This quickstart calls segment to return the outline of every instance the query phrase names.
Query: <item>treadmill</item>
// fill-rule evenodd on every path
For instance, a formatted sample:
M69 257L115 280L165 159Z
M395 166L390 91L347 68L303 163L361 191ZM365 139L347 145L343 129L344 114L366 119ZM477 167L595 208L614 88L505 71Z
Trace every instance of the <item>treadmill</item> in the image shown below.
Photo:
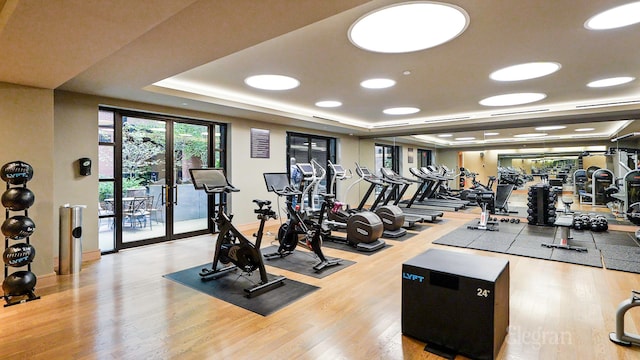
M409 168L411 174L422 181L422 185L420 185L410 200L406 203L409 208L415 205L432 209L455 211L465 208L469 202L460 200L452 200L438 199L433 197L441 181L446 180L446 179L431 173L427 173L417 168Z
M380 170L384 179L393 183L395 188L399 191L398 195L393 204L400 207L402 209L406 216L411 216L422 217L423 221L436 222L438 217L443 217L443 212L438 210L433 210L422 208L411 207L406 204L401 204L402 197L413 183L422 184L422 181L412 179L403 177L396 173L392 170L387 168L383 168ZM394 191L393 187L390 194L384 202L385 206L389 202Z

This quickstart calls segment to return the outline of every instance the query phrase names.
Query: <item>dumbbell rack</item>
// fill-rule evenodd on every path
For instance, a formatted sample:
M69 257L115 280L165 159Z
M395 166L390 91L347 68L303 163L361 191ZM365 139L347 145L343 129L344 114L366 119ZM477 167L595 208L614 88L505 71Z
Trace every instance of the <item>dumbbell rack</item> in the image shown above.
M551 185L544 183L546 184L540 184L534 185L529 188L528 201L529 207L528 214L529 212L528 220L529 224L534 225L549 226L554 224L556 218L555 213L555 203L557 199L557 194L553 193Z
M29 291L25 294L17 296L14 296L3 294L2 298L4 298L6 303L3 305L6 307L23 303L35 300L40 299L40 297L34 293L35 288ZM5 282L9 274L9 266L6 264L4 264L4 276ZM5 242L4 246L5 252L9 247L9 237L5 237ZM10 218L10 210L5 208L5 220ZM28 245L30 245L30 237L28 235L23 241ZM31 272L31 262L27 266L27 271ZM23 210L24 216L28 216L28 209ZM9 190L11 187L9 183L6 183L6 190ZM26 183L21 186L26 188ZM37 275L33 274L34 278ZM17 299L13 298L17 297Z

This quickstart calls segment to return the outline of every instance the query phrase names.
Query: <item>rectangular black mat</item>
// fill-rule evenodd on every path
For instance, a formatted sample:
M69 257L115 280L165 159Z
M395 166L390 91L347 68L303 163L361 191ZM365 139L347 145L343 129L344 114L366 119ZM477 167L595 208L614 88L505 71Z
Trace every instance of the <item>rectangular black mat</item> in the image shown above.
M250 287L259 282L259 272L255 271L249 276L243 275L239 272L233 272L214 280L202 281L199 273L202 268L210 267L211 263L208 263L162 276L166 278L206 294L264 316L268 315L282 308L319 289L320 288L290 279L284 279L284 285L252 298L245 297L244 289ZM273 279L274 275L269 274L269 279Z
M415 223L413 227L405 229L407 230L407 231L419 233L426 230L430 229L432 226L425 223Z
M382 239L386 244L385 246L377 250L369 252L370 251L363 251L359 250L354 247L347 244L337 242L327 241L328 240L323 241L323 247L326 247L349 252L356 253L369 256L376 254L392 246L386 239Z
M499 222L498 227L499 231L471 230L466 226L478 224L476 219L434 241L434 244L446 245L523 256L540 259L572 263L587 266L602 267L601 254L594 239L590 234L579 234L578 239L571 241L569 245L582 246L588 248L588 252L579 252L571 250L548 248L541 245L545 243L556 244L560 242L560 232L554 227L541 227L529 225L525 222L519 224Z
M285 257L276 257L268 259L265 259L265 264L282 269L291 271L316 278L323 278L346 268L356 263L353 261L342 259L338 265L327 267L318 272L317 272L312 268L320 262L318 257L313 253L308 251L297 250ZM270 246L261 249L262 253L265 254L275 253L279 246ZM336 259L336 258L325 256L328 260Z
M408 240L412 238L417 235L419 234L417 233L410 232L408 231L405 235L397 238L381 238L385 241L391 240L392 241L396 241L400 242Z

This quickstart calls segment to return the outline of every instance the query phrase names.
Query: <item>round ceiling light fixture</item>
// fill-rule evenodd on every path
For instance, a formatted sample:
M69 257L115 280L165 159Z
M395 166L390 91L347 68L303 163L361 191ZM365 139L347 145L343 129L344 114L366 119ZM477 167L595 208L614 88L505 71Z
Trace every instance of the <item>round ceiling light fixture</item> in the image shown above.
M244 80L246 84L254 88L265 90L279 91L292 89L297 87L301 84L298 80L292 77L281 75L263 74L265 75L257 75L248 77Z
M490 107L505 106L518 105L530 103L542 100L542 99L546 98L546 94L540 93L514 93L510 94L506 94L489 97L482 100L479 103L484 106L492 106Z
M447 42L457 37L469 26L469 15L461 8L453 5L428 1L412 1L381 8L367 14L357 20L349 29L348 36L351 42L356 46L364 50L381 53L407 53L427 49Z
M635 79L636 78L627 76L625 77L617 77L602 79L594 81L591 82L587 84L588 87L595 88L615 86L625 84L635 80Z
M361 87L363 87L369 89L382 89L391 87L395 85L396 81L391 79L383 78L375 78L371 79L365 80L360 83Z
M549 75L559 70L562 66L558 63L552 62L532 62L510 66L497 70L490 74L490 78L497 81L519 81L537 78Z
M618 28L635 24L640 22L640 1L634 2L615 7L595 15L586 21L584 26L588 29L593 30L605 30Z
M383 110L383 113L389 115L407 115L416 113L420 111L420 109L415 107L397 107L393 108L388 108Z
M322 101L319 101L314 104L319 107L330 108L339 107L343 104L339 101L335 100L326 100Z

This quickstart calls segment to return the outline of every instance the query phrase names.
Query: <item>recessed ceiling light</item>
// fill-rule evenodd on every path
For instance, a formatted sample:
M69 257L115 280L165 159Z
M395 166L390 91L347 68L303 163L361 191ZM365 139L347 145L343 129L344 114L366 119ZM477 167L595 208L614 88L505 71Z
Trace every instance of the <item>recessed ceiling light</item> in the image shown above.
M511 94L506 94L489 97L482 100L479 103L484 106L504 106L517 105L535 102L546 98L546 94L540 93L515 93Z
M298 87L300 83L297 79L288 76L278 75L274 75L267 74L263 75L259 75L251 76L245 79L245 83L250 86L258 89L267 90L287 90L292 89Z
M497 132L485 132L484 135L487 136L495 136L500 134Z
M456 141L467 141L474 140L477 138L473 137L461 137L459 138L455 138Z
M454 135L450 134L439 134L441 135L437 135L437 137L444 138L451 137Z
M326 100L322 101L319 101L315 103L316 106L321 107L330 108L334 107L338 107L342 105L343 104L339 101L333 100Z
M405 115L412 114L416 113L420 111L420 109L415 107L395 107L397 108L392 108L384 109L383 112L384 113L388 115Z
M410 75L411 73L411 71L409 70L404 70L402 74L406 76L406 75Z
M633 77L612 77L614 78L609 78L593 81L587 84L588 87L592 87L594 88L614 86L624 84L632 81L636 79Z
M615 7L595 15L585 22L585 28L592 30L604 30L617 28L635 24L640 22L640 2L635 2Z
M551 74L559 70L562 66L558 63L552 62L531 62L507 67L496 71L490 74L490 78L497 81L517 81L538 78Z
M547 136L547 133L527 133L523 134L519 134L513 136L516 138L525 138L540 137Z
M369 79L361 82L360 85L365 88L372 89L381 89L391 87L395 85L396 83L395 81L391 79L381 78L375 78L373 79Z
M466 29L469 23L469 15L462 9L453 5L423 1L415 1L382 8L367 14L356 21L349 30L348 35L351 42L356 46L369 51L385 53L402 53L422 50L440 45L457 37Z
M567 127L565 126L558 125L556 126L548 126L536 127L535 130L538 131L544 131L557 130L564 129Z
M595 128L579 128L574 130L577 132L586 132L595 130Z

